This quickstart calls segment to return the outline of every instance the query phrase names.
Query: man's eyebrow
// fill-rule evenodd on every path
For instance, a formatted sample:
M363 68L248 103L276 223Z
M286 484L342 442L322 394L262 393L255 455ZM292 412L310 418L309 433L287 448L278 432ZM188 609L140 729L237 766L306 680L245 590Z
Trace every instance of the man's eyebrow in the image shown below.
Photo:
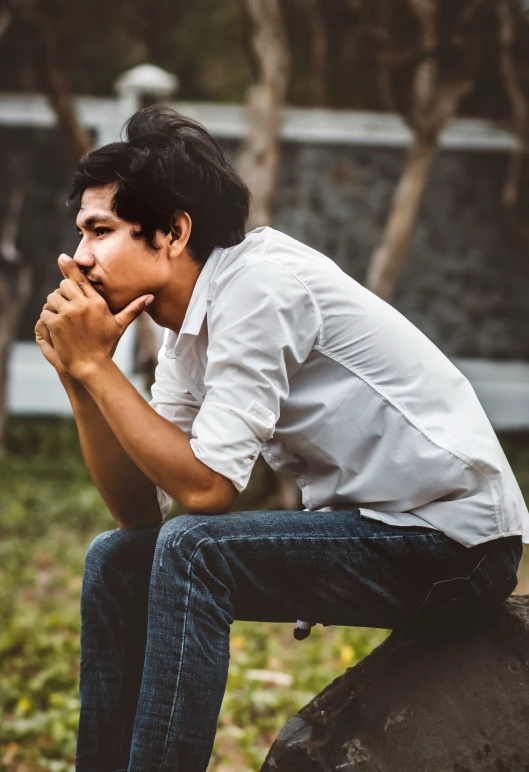
M79 230L81 227L87 229L91 228L97 222L113 223L117 223L117 219L111 215L102 213L94 213L88 217L80 223L76 223L76 226Z

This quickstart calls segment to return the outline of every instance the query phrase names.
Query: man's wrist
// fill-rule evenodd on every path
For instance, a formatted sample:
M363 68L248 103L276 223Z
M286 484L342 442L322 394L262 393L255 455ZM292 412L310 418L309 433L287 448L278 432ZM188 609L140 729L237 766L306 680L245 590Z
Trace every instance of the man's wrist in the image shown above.
M73 377L70 373L66 372L58 372L58 374L59 378L64 385L71 383L78 383L77 379Z
M104 375L111 372L116 369L116 366L112 359L110 359L100 362L87 364L75 369L75 379L89 392L94 388Z
M58 373L61 382L66 392L69 394L73 392L84 392L86 391L83 385L75 378L71 374L67 373Z

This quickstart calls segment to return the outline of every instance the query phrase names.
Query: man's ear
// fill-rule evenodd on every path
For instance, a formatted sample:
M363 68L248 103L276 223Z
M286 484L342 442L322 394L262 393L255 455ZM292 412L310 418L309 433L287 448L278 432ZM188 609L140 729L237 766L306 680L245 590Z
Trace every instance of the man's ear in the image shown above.
M179 251L183 250L186 246L191 234L192 222L188 213L184 211L177 211L173 216L171 223L170 236L170 245L179 249Z

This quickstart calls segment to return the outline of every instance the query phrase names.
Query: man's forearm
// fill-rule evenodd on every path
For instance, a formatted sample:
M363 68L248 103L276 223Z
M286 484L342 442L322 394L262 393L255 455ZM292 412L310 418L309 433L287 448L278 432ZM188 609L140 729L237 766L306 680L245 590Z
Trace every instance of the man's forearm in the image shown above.
M120 526L132 528L153 525L161 521L161 516L156 493L156 486L139 468L126 453L105 419L95 401L82 384L70 377L61 377L61 381L69 397L76 421L84 460L95 484L112 514Z
M237 494L233 483L204 464L195 457L186 433L155 411L136 390L111 359L104 365L90 367L80 379L129 457L143 472L145 476L182 504L187 513L218 514L226 511Z

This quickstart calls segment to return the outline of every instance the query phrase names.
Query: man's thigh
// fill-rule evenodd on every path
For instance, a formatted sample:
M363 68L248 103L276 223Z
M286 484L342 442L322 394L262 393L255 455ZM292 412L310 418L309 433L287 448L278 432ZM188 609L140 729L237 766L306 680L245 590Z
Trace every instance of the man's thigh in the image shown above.
M259 621L295 621L299 618L318 623L393 628L413 617L435 581L471 569L481 556L454 542L436 529L392 526L363 516L358 512L290 511L250 511L212 517L198 517L195 522L205 540L203 550L213 549L221 554L233 578L235 618Z

